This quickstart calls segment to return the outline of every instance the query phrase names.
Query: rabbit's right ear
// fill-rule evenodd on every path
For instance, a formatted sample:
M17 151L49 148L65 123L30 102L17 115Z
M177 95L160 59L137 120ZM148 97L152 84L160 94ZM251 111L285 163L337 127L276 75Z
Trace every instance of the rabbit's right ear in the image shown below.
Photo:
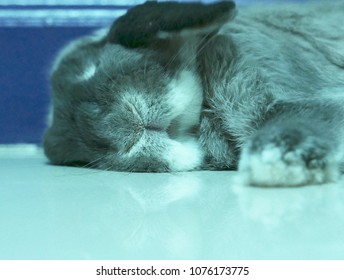
M130 48L148 47L164 34L173 33L180 33L181 31L188 30L195 32L211 33L219 29L222 25L235 16L236 12L235 7L235 3L231 1L224 1L210 4L177 2L155 2L152 1L136 6L128 11L125 15L117 19L113 24L108 34L108 42L118 44Z

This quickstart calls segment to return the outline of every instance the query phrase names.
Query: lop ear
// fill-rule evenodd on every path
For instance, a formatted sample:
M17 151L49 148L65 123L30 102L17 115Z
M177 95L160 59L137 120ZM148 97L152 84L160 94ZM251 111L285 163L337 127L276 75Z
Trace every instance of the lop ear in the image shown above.
M236 12L235 7L235 3L231 1L225 1L209 4L198 3L158 2L149 1L141 5L136 6L128 11L125 15L117 19L113 24L108 34L108 42L115 43L130 48L147 47L156 41L162 34L175 33L179 33L185 30L190 30L207 34L211 33L219 29L222 25L235 16Z

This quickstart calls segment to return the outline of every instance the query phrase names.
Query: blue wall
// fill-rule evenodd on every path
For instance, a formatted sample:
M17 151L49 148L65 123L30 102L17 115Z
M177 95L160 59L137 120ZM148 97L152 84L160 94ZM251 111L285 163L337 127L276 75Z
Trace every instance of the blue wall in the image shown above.
M45 122L49 101L49 79L48 74L51 63L58 50L66 43L72 39L84 34L90 33L93 28L71 27L56 27L52 28L46 27L43 28L35 27L0 28L0 43L1 41L0 61L0 144L7 143L40 143L43 131L45 127Z

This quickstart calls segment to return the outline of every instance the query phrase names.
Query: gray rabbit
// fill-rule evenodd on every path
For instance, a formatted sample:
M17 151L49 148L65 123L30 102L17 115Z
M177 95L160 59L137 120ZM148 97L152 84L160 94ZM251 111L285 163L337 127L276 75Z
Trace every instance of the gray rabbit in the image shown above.
M330 2L246 7L238 10L233 2L225 1L211 4L166 2L148 2L130 9L125 15L117 19L110 28L73 42L60 53L52 69L52 102L51 123L44 136L44 151L52 164L83 166L111 170L137 172L171 172L195 170L217 170L238 169L248 184L262 186L291 186L326 183L337 179L344 164L344 1Z

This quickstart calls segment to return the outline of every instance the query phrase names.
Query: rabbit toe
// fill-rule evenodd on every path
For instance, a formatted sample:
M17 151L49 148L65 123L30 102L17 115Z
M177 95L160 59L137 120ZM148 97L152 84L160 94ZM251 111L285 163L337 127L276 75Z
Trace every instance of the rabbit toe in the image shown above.
M263 145L258 149L255 143L251 143L244 148L241 154L239 165L239 170L241 174L245 179L249 185L262 186L295 186L319 184L335 181L339 175L339 170L337 162L324 146L320 145L317 141L305 141L294 145L283 145L275 143L270 143Z

